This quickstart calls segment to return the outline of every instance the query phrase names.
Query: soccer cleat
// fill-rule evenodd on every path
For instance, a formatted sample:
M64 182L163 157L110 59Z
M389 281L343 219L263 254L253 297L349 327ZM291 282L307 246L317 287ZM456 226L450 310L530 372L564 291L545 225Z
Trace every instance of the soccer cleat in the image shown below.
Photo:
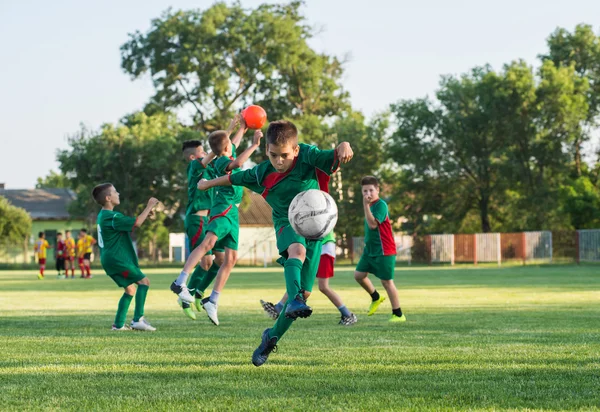
M391 318L390 316L389 322L394 323L399 323L406 322L406 318L404 314L403 313L400 317L394 314L392 314Z
M157 329L150 325L148 321L143 316L136 322L132 320L131 324L131 328L135 330L144 331L157 331L155 330Z
M178 285L174 282L170 285L170 290L174 293L178 295L182 300L183 301L189 304L190 304L194 303L194 299L193 297L189 292L186 285Z
M285 313L286 318L292 319L303 318L307 318L311 316L312 312L312 308L306 304L304 299L299 295L297 297L288 303Z
M211 302L210 302L209 298L206 298L202 300L202 305L207 314L208 317L214 325L219 325L219 319L218 321L217 311L218 305Z
M197 319L196 315L190 305L189 303L183 302L181 298L178 298L178 303L179 305L182 309L184 314L189 318L193 320Z
M40 274L37 275L37 276L39 280L40 280L44 279L44 275Z
M132 328L127 325L123 325L123 326L119 328L118 329L114 323L111 330L114 331L128 331Z
M260 302L262 307L264 311L267 315L268 316L274 320L278 319L279 313L276 308L271 302L267 302L261 299Z
M200 313L203 308L203 302L202 304L203 295L201 292L197 291L196 291L194 295L195 300L194 304L196 308L196 309Z
M369 307L368 314L368 316L370 316L374 314L377 310L381 303L385 301L386 298L384 296L380 296L380 297L378 300L374 301L372 301Z
M277 343L278 339L275 337L269 339L269 333L270 329L266 328L262 335L261 342L257 349L253 353L252 358L252 362L254 366L260 366L264 364L268 359L269 355L272 351L277 352Z
M341 316L341 318L339 322L339 325L348 326L350 326L356 323L357 323L357 316L354 314L352 313L348 316Z

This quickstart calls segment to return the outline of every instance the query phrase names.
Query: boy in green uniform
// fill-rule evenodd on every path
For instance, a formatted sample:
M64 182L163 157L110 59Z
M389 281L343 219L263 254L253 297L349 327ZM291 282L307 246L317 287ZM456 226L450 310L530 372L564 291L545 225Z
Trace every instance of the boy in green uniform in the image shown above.
M212 191L201 191L197 189L198 182L202 179L210 179L214 177L212 162L215 157L213 153L207 154L204 150L199 140L184 141L182 148L183 156L187 162L188 200L184 224L189 243L189 250L193 251L204 239L213 195ZM195 304L197 311L201 311L201 299L206 288L216 276L219 268L223 261L223 250L214 252L214 261L211 250L204 256L192 274L187 285L188 289L194 291ZM178 302L181 306L185 315L193 320L197 318L189 303L178 297Z
M351 326L357 322L357 318L355 314L351 312L344 304L339 295L333 290L329 284L329 279L334 276L334 266L336 254L335 233L332 231L322 239L322 250L319 265L316 276L318 283L319 289L332 303L340 311L341 317L338 325ZM275 304L261 300L260 301L264 311L273 319L277 319L281 312L288 298L287 291L283 296L279 303Z
M224 248L224 253L223 263L219 269L210 297L202 299L202 304L209 318L215 325L219 324L217 312L219 297L237 260L237 255L239 232L239 223L238 206L242 199L243 191L242 187L234 188L230 186L220 188L214 194L205 238L199 246L193 250L188 258L180 275L171 286L171 290L185 300L185 296L178 292L181 285L185 285L188 274L201 259L213 248ZM259 146L262 131L257 130L254 135L253 144L237 158L235 151L246 129L242 116L238 115L234 119L233 124L240 122L240 126L233 139L229 139L230 131L219 130L211 133L209 137L209 143L213 152L217 157L214 162L214 169L217 176L229 177L241 171L240 168L243 164Z
M119 194L111 183L104 183L95 187L92 192L92 198L103 207L97 216L98 245L100 249L100 256L102 265L107 275L120 287L124 287L124 293L121 297L112 330L119 331L131 329L125 323L128 309L135 293L135 310L131 328L136 330L149 331L157 330L144 319L144 307L150 283L148 279L140 270L136 253L129 234L136 228L142 225L158 201L154 198L150 198L144 211L136 218L126 216L114 211L114 207L120 204ZM137 284L137 292L133 284Z
M379 198L379 184L377 178L370 176L365 176L361 181L365 219L365 228L364 250L355 270L355 279L370 295L372 299L368 312L368 316L373 315L385 298L378 293L368 277L369 272L380 279L383 286L386 290L392 306L392 315L389 322L405 322L406 319L401 310L397 289L394 282L396 251L396 246L389 217L387 203Z
M335 150L320 150L315 146L304 144L298 144L298 132L296 126L288 121L277 121L270 123L266 135L268 160L252 168L229 176L225 176L209 181L201 181L198 187L205 190L217 186L244 186L262 195L271 207L278 248L281 257L279 262L283 264L287 291L289 298L282 310L283 316L279 316L274 326L265 330L262 335L261 343L253 353L252 362L256 367L265 363L279 340L289 328L295 319L309 317L313 311L305 302L311 292L320 259L322 240L308 240L294 232L288 220L288 209L291 202L298 193L311 189L319 189L319 176L332 174L340 163L347 163L354 155L348 142L341 143Z

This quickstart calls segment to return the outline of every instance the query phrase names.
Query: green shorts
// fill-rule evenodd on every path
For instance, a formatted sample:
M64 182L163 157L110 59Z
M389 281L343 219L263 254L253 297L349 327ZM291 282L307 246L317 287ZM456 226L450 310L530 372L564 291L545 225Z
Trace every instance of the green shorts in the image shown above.
M120 271L114 274L107 274L118 286L124 288L141 280L147 277L142 273L140 268L136 266L122 267Z
M223 250L227 248L238 251L239 235L239 218L238 209L234 204L230 208L219 214L210 217L206 232L211 232L215 234L218 240L215 245L215 250Z
M208 217L191 214L190 215L186 215L184 223L186 235L187 235L189 243L189 250L191 251L201 244L206 234L206 229L208 222Z
M356 269L357 272L362 272L371 273L381 280L392 280L394 279L396 255L384 256L368 256L363 254L358 263Z
M312 292L313 285L317 274L320 261L322 246L322 239L318 240L308 240L296 233L289 224L276 230L277 246L279 253L282 256L276 261L283 266L288 256L287 250L292 244L297 243L302 244L306 249L306 258L302 267L301 274L301 283L300 288L309 292Z

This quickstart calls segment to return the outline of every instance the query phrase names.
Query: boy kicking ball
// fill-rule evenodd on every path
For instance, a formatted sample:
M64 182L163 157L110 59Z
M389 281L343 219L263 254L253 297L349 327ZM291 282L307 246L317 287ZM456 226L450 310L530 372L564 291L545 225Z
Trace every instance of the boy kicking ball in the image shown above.
M157 328L152 327L144 317L144 307L150 283L147 277L140 270L136 253L131 240L130 234L136 227L140 227L158 202L156 198L150 198L144 211L136 218L125 216L113 209L120 204L119 194L111 183L105 183L97 186L93 189L92 198L103 207L97 217L98 242L102 267L108 276L120 287L124 288L124 293L119 301L118 308L112 330L119 331L132 329L143 331L155 331ZM135 294L135 308L133 320L130 328L125 323L127 312Z
M402 312L400 306L398 294L394 281L396 246L389 217L387 203L379 198L379 182L374 176L365 176L361 182L365 220L365 229L364 250L355 272L355 280L370 294L372 301L368 311L368 316L373 315L385 298L379 294L368 277L369 272L381 280L382 285L386 290L392 306L392 315L389 322L405 322L406 318Z

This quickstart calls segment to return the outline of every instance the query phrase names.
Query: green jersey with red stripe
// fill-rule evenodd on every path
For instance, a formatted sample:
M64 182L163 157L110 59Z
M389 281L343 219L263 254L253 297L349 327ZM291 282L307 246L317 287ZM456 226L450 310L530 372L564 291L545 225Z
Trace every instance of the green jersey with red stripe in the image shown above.
M283 173L278 173L268 160L242 172L230 175L230 182L235 186L244 186L255 192L260 193L272 209L272 216L275 229L278 230L289 224L288 215L288 209L294 197L300 192L311 189L322 189L328 180L330 175L337 170L339 163L335 150L320 150L316 146L305 144L299 144L299 153L290 169Z
M188 190L188 204L186 210L186 215L194 214L200 210L208 210L211 208L214 189L203 191L197 189L198 182L203 178L209 180L215 177L212 163L209 163L205 169L202 163L202 159L191 160L187 168Z
M364 250L363 254L369 256L385 256L396 255L396 246L389 217L388 207L386 201L379 199L370 204L370 210L379 225L374 229L370 228L365 217L365 229Z
M233 205L237 205L242 201L243 193L243 188L238 186L220 186L214 194L213 199L210 216L213 217L226 211ZM232 156L219 156L214 162L215 177L220 177L226 175L233 176L241 172L241 168L236 168L228 172L227 168L232 161L236 158L236 149L235 145L232 145Z
M98 243L100 254L101 263L107 274L114 274L121 273L127 268L132 266L138 266L138 259L130 235L135 226L136 218L125 216L118 212L102 209L99 213L97 219Z

